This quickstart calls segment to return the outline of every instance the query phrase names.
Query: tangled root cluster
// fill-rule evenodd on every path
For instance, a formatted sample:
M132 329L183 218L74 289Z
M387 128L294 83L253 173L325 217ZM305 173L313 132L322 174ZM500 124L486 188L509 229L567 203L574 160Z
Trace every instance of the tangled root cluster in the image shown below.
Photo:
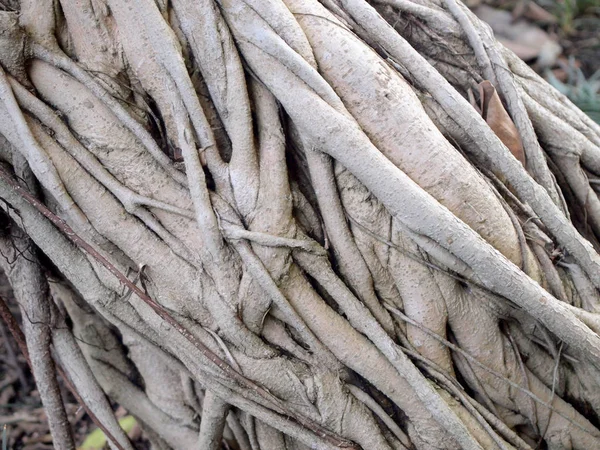
M113 415L107 397L133 413L157 449L198 449L287 450L348 448L379 449L600 449L600 254L600 177L600 128L496 41L487 27L455 0L169 0L23 0L16 11L0 11L0 205L2 209L1 262L21 306L30 358L57 449L75 448L57 386L53 355L116 449L133 449Z

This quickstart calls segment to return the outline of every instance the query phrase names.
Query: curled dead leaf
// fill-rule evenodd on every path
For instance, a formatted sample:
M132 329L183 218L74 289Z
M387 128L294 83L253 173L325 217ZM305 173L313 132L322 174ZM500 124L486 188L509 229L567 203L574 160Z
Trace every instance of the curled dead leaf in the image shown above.
M526 166L526 160L523 145L517 129L502 103L495 88L490 81L485 80L479 84L480 102L481 115L498 137L525 168Z

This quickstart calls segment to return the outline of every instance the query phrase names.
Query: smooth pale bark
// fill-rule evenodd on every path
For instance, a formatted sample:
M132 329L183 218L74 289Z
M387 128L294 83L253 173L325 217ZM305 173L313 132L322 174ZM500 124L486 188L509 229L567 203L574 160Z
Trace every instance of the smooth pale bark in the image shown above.
M530 448L540 443L554 449L598 447L600 332L600 257L594 248L600 233L600 209L594 177L600 175L600 130L493 40L479 21L455 1L349 0L95 1L61 0L59 9L51 2L22 1L20 15L0 13L3 49L0 53L0 195L3 221L26 235L50 261L56 300L73 330L39 331L32 354L42 355L51 338L86 400L97 403L97 416L115 429L102 391L137 417L156 449L218 448L223 440L243 450L363 448L368 449ZM525 145L526 167L517 161L465 97L486 78L493 83ZM56 395L44 394L55 415L51 417L56 441L70 447ZM13 174L25 179L39 203L15 185ZM45 314L39 291L28 305ZM37 287L47 283L46 272L39 272Z

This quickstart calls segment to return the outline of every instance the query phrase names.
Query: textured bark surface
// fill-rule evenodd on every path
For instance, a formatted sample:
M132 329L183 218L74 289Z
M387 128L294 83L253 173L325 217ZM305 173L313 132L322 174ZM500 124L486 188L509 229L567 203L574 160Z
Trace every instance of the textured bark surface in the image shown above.
M347 448L378 449L600 449L600 197L600 128L496 41L487 27L455 0L155 0L26 0L0 11L0 189L2 265L22 307L28 348L57 449L74 447L56 386L53 358L60 362L92 413L112 435L112 449L132 449L113 416L109 401L119 403L138 419L156 449L290 450Z

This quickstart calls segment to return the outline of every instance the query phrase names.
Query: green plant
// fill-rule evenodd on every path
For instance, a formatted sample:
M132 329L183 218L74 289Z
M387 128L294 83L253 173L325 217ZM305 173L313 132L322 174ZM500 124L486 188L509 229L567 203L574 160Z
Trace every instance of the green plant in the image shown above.
M561 29L564 33L569 34L573 33L577 27L581 16L592 14L593 15L597 15L600 8L600 0L542 0L538 2L541 6L550 11L554 14Z
M88 435L79 449L80 450L100 450L106 447L107 442L107 438L102 429L96 428ZM130 415L124 417L119 420L119 424L123 430L127 433L131 432L131 431L136 424L136 421L134 417Z
M549 70L546 77L549 83L558 90L565 95L576 105L596 122L600 124L600 70L595 73L586 79L581 69L575 66L574 59L571 58L564 66L568 76L567 81L563 83Z

